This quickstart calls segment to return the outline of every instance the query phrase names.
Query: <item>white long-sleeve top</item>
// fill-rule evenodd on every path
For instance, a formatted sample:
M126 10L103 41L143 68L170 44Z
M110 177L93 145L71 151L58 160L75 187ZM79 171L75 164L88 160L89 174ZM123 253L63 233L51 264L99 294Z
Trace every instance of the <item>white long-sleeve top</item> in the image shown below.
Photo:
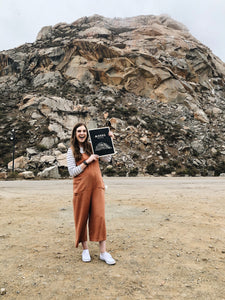
M83 172L83 171L80 165L78 167L76 164L75 158L74 156L71 148L69 148L67 152L67 161L68 171L70 175L71 176L75 177L79 175L79 174ZM100 157L100 160L106 162L110 162L111 160L111 155L106 155L108 156ZM84 148L80 147L80 153L84 153L83 149Z

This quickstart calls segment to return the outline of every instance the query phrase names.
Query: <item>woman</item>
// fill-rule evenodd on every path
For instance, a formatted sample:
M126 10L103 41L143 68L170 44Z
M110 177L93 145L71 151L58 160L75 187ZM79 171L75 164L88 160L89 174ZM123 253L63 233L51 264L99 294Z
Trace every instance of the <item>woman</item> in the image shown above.
M100 250L100 259L104 261L108 264L115 264L115 261L112 257L106 250L106 236L105 213L105 195L104 197L105 188L99 166L99 156L94 154L93 155L91 145L88 141L88 131L86 125L83 123L78 123L73 127L71 138L71 146L68 150L67 155L68 170L70 175L73 176L73 206L75 226L76 236L76 248L81 241L83 250L82 255L83 262L90 262L91 258L89 253L87 239L87 221L89 226L89 241L98 241ZM100 159L108 162L111 160L111 156L105 156ZM109 132L109 136L113 137L112 132Z

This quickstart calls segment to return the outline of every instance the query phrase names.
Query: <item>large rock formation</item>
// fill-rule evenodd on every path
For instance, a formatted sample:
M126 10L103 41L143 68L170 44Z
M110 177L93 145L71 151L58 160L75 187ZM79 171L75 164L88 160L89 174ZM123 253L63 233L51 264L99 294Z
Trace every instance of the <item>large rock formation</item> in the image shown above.
M141 16L123 19L110 19L95 15L82 18L71 24L62 23L42 28L35 43L23 45L14 49L0 52L0 78L1 124L0 139L2 151L1 166L4 171L11 159L12 145L10 138L12 128L16 133L16 157L26 156L26 168L19 171L30 170L37 174L47 167L58 166L61 175L67 176L65 155L73 125L78 121L85 121L90 128L110 125L116 136L115 145L117 152L113 159L112 166L103 166L103 171L106 175L133 176L139 174L218 175L225 172L225 129L224 125L225 91L225 64L206 47L193 37L185 26L164 15L158 16Z

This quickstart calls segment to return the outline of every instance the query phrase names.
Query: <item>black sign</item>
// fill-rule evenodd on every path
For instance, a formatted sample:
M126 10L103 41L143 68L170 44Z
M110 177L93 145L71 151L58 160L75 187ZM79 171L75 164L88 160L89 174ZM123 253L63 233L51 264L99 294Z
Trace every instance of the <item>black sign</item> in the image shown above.
M99 156L103 156L116 153L115 152L114 147L112 139L109 135L109 128L107 127L103 128L95 129L90 129L89 132L90 139L92 147L93 153L99 155Z

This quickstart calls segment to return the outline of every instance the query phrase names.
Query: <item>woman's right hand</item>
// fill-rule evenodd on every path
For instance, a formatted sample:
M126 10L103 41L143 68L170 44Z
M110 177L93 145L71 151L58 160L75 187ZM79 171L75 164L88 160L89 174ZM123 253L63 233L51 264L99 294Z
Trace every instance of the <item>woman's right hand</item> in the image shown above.
M93 154L85 161L89 164L94 161L98 160L99 156L95 154Z

